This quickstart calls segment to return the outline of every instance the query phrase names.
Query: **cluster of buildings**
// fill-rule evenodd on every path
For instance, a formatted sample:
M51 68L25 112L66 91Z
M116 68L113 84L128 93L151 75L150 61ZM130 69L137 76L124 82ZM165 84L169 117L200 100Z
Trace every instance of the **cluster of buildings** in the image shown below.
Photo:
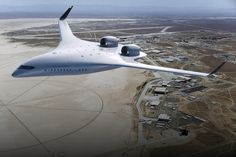
M180 113L178 110L178 106L180 102L180 95L181 97L185 97L189 100L192 101L197 99L197 96L190 95L192 94L192 93L204 90L207 88L205 86L199 85L198 80L196 80L190 77L186 76L179 76L177 77L172 79L172 81L162 81L160 80L155 82L150 85L149 84L149 89L147 93L146 94L145 105L143 106L143 110L145 118L149 119L146 124L147 125L152 125L156 127L157 129L164 128L172 128L177 129L181 128L181 124L189 124L193 122L194 120L195 119L190 116L185 116L184 113ZM181 135L186 135L188 131L186 130L182 130ZM177 93L172 94L177 90L177 91L182 94L175 94ZM184 121L184 123L181 123L181 121Z

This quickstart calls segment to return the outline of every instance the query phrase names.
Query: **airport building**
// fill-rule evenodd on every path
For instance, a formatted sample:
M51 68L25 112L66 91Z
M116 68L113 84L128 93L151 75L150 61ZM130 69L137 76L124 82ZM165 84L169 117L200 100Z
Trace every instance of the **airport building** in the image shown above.
M167 94L168 92L167 88L165 87L156 87L154 90L154 94Z
M151 100L150 105L156 107L154 106L159 106L160 105L160 101L152 101Z
M160 114L158 117L158 121L164 122L168 122L172 119L169 118L171 117L166 114Z

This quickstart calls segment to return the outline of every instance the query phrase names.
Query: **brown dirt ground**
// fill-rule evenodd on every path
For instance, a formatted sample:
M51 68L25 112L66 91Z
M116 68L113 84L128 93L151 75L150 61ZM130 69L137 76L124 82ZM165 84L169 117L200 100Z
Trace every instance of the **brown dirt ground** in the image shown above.
M227 76L234 78L236 78L236 65L231 63L227 63L222 67L223 68L219 71L224 73L228 75ZM220 59L216 58L213 56L208 56L201 58L201 61L208 66L212 68L216 67L216 65L220 65L219 64L223 62Z
M224 150L225 151L229 149L229 146L223 144L225 141L224 137L222 137L222 136L209 131L208 132L200 133L198 133L197 137L192 141L186 144L181 145L177 146L171 146L163 148L153 149L152 149L151 153L151 157L162 156L174 157L181 156L205 156L206 154L209 156L213 156L221 154Z

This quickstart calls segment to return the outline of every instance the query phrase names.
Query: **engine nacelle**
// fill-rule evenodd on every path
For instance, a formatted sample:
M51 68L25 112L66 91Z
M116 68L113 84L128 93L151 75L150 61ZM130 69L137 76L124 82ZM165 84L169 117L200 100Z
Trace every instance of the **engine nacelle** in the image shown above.
M107 37L103 37L100 41L100 46L102 47L109 48L113 48L118 47L119 39L115 37L111 36L105 36Z
M127 46L123 46L121 50L121 54L122 56L133 57L141 55L140 54L140 50L141 48L139 46L135 45L125 45Z

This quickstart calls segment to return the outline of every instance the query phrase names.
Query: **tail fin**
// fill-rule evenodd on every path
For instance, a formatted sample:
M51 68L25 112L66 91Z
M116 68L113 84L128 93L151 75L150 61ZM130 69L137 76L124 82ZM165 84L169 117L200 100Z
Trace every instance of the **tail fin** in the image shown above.
M64 42L69 42L75 39L76 38L72 32L71 29L68 24L66 20L66 19L71 11L73 7L72 5L71 7L67 9L65 13L60 17L59 24L60 31L61 41Z

